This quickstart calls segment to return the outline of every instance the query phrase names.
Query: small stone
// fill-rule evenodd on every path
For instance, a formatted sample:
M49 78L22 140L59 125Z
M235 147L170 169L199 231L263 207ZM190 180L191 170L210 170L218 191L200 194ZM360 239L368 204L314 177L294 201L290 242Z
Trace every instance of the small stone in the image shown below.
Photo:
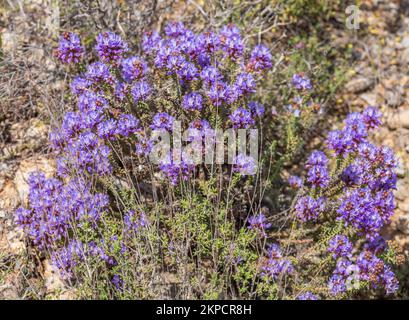
M1 36L1 46L4 53L12 53L18 48L19 44L19 40L20 40L18 36L15 32L10 31L6 30L8 31L3 32Z
M385 92L385 100L387 105L391 107L399 107L403 102L403 97L402 93L394 90L390 90Z
M399 57L400 55L400 63L405 66L409 64L409 48L405 48L405 49L401 51Z
M377 106L377 94L375 93L363 93L365 94L361 94L359 97L366 102L366 104L373 106Z
M398 177L401 178L405 177L406 169L404 161L402 159L398 159L398 165L395 171Z
M375 81L371 78L367 77L360 77L352 79L345 86L346 91L350 93L358 93L366 90L372 86L373 86L374 82Z
M17 229L13 229L15 230L9 230L7 233L7 237L8 251L16 255L18 255L25 251L26 247L24 240L24 236L22 232Z
M386 121L388 126L390 129L405 128L409 128L409 109L405 109L392 113L388 116Z
M400 179L397 182L397 188L394 193L395 197L399 200L403 201L404 200L408 197L408 186L405 182L404 180Z
M45 259L43 263L44 269L44 273L45 285L47 293L48 294L50 294L62 291L64 289L64 285L58 274L51 264L49 259Z

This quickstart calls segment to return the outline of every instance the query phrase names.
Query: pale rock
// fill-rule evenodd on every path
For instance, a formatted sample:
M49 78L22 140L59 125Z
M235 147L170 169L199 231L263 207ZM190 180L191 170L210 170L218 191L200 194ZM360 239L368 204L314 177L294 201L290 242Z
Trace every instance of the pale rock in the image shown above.
M0 209L7 210L13 210L19 204L17 188L16 190L14 183L11 181L7 181L0 192Z
M44 284L46 288L47 294L55 293L57 292L61 292L64 288L65 287L58 273L52 265L49 259L45 259L43 263L44 271Z
M388 106L393 107L399 107L403 102L403 92L402 94L401 90L387 90L385 94L385 101Z
M6 236L7 240L8 247L8 251L15 255L18 255L25 251L26 247L24 240L24 238L25 238L23 233L20 229L16 228L8 231Z
M19 44L20 40L18 35L14 32L6 30L1 35L1 47L4 53L13 53L19 46Z
M388 126L390 129L405 128L409 128L409 109L404 109L396 112L392 113L388 116L386 121Z
M408 186L405 182L404 180L400 179L397 182L397 190L394 191L394 194L397 199L402 201L408 198Z
M369 105L374 106L378 105L377 104L377 95L378 94L370 92L372 93L365 93L360 95L359 97Z
M24 200L28 195L29 189L28 180L29 174L36 171L40 171L44 172L47 177L51 177L55 171L55 162L43 156L38 157L33 157L22 161L15 175L14 182L16 189L17 189L20 200Z
M405 48L405 49L401 51L399 57L400 55L400 62L403 66L407 66L409 63L409 48Z
M366 77L361 76L361 77L354 78L348 82L345 86L346 91L352 93L358 93L366 90L372 86L374 85L374 81L372 78Z

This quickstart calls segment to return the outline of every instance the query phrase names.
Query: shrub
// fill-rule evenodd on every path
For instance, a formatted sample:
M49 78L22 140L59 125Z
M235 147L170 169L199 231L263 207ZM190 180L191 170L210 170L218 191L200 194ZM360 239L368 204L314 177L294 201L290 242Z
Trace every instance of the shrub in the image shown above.
M70 84L76 107L65 114L61 126L50 133L50 141L58 159L57 177L47 178L41 173L34 173L30 178L29 207L17 209L16 220L36 247L50 258L67 283L77 289L78 296L84 298L154 298L161 297L184 298L290 298L311 299L334 297L352 297L359 291L381 289L391 295L399 288L390 264L398 264L400 254L380 240L380 229L389 221L394 209L392 190L396 182L396 159L389 149L372 145L368 140L368 132L380 125L380 113L374 108L348 115L344 129L329 133L326 147L331 159L322 151L314 151L306 163L306 179L292 175L288 187L283 185L284 165L291 162L300 147L303 136L319 108L314 99L312 80L304 73L295 73L289 84L282 84L288 106L279 109L262 106L256 85L272 75L273 57L267 47L257 44L251 51L234 24L196 34L180 22L170 22L163 33L147 32L142 39L143 56L132 55L132 48L117 34L105 31L97 36L95 50L100 60L86 66L80 61L86 50L74 34L64 34L55 56L71 68L83 71ZM212 153L209 162L202 162L206 155L199 151L199 162L193 161L193 153L209 142L218 141L218 131L230 129L248 129L237 140L251 149L258 140L261 149L249 156L242 150L227 163L217 161ZM188 131L184 139L191 146L180 153L174 134L172 153L150 133L177 133L179 125ZM269 202L269 195L281 194L277 199ZM160 157L151 158L156 151Z

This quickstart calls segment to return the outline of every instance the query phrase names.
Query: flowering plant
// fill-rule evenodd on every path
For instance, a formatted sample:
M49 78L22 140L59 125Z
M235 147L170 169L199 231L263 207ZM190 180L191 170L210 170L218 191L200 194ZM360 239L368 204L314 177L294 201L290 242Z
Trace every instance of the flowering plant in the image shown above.
M352 113L347 117L345 129L330 132L326 145L333 154L331 162L322 151L314 151L306 162L307 178L291 176L288 183L294 191L282 190L295 197L294 205L288 200L266 205L267 195L277 193L277 183L282 181L284 166L296 153L301 130L317 110L312 96L313 82L303 73L295 74L288 89L293 98L279 115L274 108L269 114L257 94L257 84L267 77L273 66L273 57L267 47L257 44L251 51L234 24L196 34L180 22L171 22L165 27L164 35L154 32L145 33L142 40L142 55L132 55L132 48L117 34L105 31L97 36L95 50L100 60L85 66L85 50L76 34L63 34L55 56L62 62L84 71L74 78L70 86L76 107L64 115L61 125L50 133L50 142L57 158L57 174L49 179L42 172L30 175L29 207L17 209L16 221L36 247L50 257L66 282L77 289L79 296L97 298L146 298L171 296L178 298L288 298L311 299L354 294L349 285L352 269L354 280L361 282L356 290L383 288L390 295L398 289L398 281L384 257L392 250L379 240L381 227L389 222L394 207L392 190L396 182L396 160L390 149L375 146L368 141L368 132L380 125L380 113L373 107L361 113ZM218 131L231 129L240 130L238 138L240 152L232 156L228 164L215 159L225 157L225 151L205 154L200 147L215 144L220 138ZM164 147L152 132L178 134L180 126L187 130L184 139L192 148L181 151L174 136L172 150ZM313 245L299 246L292 244L308 237L313 234ZM249 156L244 151L257 145L258 139L262 148ZM192 160L192 153L200 149L198 162ZM278 236L282 229L291 231L288 237ZM318 277L310 279L318 266L320 271ZM160 154L154 163L152 154Z

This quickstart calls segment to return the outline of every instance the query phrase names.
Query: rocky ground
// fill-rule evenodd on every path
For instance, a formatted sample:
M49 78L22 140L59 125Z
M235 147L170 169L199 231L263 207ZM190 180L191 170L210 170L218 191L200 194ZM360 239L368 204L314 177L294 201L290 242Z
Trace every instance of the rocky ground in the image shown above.
M0 29L2 46L0 72L0 165L0 299L39 298L73 298L72 294L61 282L51 269L49 262L30 250L13 222L13 213L16 207L26 201L28 188L26 180L29 172L40 169L52 175L55 163L47 156L47 136L50 123L42 116L51 104L59 105L64 99L63 74L56 72L56 66L51 54L52 40L58 31L58 8L54 8L51 1L30 1L30 5L23 8L16 7L12 12L1 11ZM356 31L346 31L341 34L334 34L334 46L341 42L350 46L355 61L350 70L350 80L339 94L338 100L339 108L357 110L369 104L380 107L384 112L386 125L376 134L375 139L393 148L400 158L399 179L396 194L398 202L397 212L390 227L384 232L387 237L398 241L408 253L409 247L409 72L409 1L364 1L361 10L362 29Z
M49 125L43 116L45 108L49 108L49 103L57 103L62 97L61 83L56 75L56 65L52 58L50 40L56 31L55 13L46 1L32 1L30 5L19 8L17 1L14 10L3 9L0 13L1 46L0 79L0 95L1 99L0 110L0 299L39 298L60 294L65 291L62 284L53 273L47 260L41 261L26 245L21 233L14 227L13 216L14 209L27 199L28 186L26 180L30 171L41 169L50 174L54 171L54 164L46 155L48 131Z

